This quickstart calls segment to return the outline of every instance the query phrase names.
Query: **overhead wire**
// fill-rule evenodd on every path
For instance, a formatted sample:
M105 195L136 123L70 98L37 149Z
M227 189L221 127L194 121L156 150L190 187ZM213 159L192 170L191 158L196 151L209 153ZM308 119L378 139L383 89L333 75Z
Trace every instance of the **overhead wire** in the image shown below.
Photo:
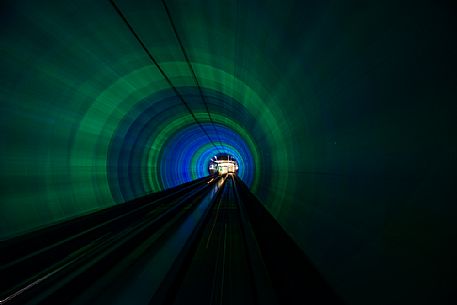
M210 142L220 154L222 154L221 150L217 146L211 138L208 133L200 122L197 118L187 102L186 102L184 98L171 81L170 79L158 62L157 60L151 53L139 36L133 28L119 7L114 0L109 0L111 4L117 13L121 18L135 38L141 46L149 58L157 68L164 78L170 87L171 87L175 94L191 115L194 120L208 138Z
M213 119L210 113L208 104L205 93L204 94L199 81L189 57L187 52L178 33L176 26L171 13L167 4L165 0L161 0L170 23L181 50L188 66L192 74L193 79L198 89L201 98L205 107L208 117L213 128L220 146L223 150L223 146Z

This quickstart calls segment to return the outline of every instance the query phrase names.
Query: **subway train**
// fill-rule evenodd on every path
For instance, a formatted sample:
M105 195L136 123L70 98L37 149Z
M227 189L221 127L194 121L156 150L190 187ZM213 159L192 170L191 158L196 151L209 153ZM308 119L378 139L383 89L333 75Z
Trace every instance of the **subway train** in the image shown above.
M224 175L228 173L237 173L238 169L238 163L234 160L212 160L211 164L209 166L209 170L210 174L213 174Z
M217 167L218 175L223 175L229 173L236 173L236 172L238 169L238 167L235 161L228 160L224 160L219 163L218 163Z

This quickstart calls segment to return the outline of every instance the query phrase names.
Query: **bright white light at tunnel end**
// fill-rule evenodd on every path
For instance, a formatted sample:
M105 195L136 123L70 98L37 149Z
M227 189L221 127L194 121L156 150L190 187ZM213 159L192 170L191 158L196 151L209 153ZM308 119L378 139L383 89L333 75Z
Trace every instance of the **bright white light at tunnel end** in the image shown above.
M208 170L210 174L215 174L222 175L230 173L232 173L236 174L239 170L239 166L238 161L234 157L229 154L220 154L218 160L216 155L213 157L217 160L215 160L211 158L208 165Z

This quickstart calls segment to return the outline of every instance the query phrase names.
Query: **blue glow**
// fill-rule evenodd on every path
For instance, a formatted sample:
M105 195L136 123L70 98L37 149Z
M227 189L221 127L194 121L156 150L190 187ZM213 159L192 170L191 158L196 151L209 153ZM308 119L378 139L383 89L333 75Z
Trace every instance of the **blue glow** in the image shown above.
M164 187L168 188L193 179L203 177L208 175L208 163L211 158L219 152L214 146L208 143L208 139L201 129L198 125L193 124L186 127L178 132L171 138L167 141L166 145L163 149L159 171ZM220 139L222 143L220 148L221 152L231 155L239 162L239 170L238 174L249 186L254 178L255 167L253 156L244 140L234 131L222 125L215 124L218 134L211 124L201 124L212 139Z

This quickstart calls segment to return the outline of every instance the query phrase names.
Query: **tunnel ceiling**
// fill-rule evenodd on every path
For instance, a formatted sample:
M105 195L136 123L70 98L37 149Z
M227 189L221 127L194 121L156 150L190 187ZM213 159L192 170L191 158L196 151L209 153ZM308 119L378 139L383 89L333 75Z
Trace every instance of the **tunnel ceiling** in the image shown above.
M385 282L400 267L399 281L422 260L413 253L424 253L426 245L440 245L440 239L431 238L433 232L449 238L448 216L429 205L427 200L447 202L453 180L445 177L455 177L455 142L450 133L455 105L450 102L455 81L446 70L454 62L455 40L449 36L451 13L441 4L379 1L356 3L344 1L166 1L207 103L206 107L160 1L115 1L193 112L194 118L169 85L108 1L2 1L1 5L0 178L1 188L0 235L2 239L158 191L206 175L209 158L222 151L235 156L240 163L240 175L253 192L301 246L328 280L351 302L363 304L358 292L361 286L372 292L360 279L367 275L367 268ZM390 259L397 251L413 257L405 267ZM427 284L418 280L400 291L394 285L390 289L406 299L408 288ZM348 273L358 274L358 280L343 281ZM425 219L434 226L426 230L421 224ZM423 271L432 275L438 269L431 267ZM440 185L442 193L431 192Z

